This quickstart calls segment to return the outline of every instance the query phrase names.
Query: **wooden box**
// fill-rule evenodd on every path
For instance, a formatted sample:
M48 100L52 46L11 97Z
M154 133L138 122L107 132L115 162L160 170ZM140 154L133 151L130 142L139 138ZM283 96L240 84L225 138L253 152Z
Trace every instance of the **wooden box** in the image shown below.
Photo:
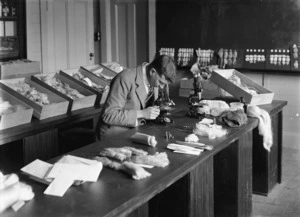
M100 78L109 84L113 78L117 75L117 72L104 65L100 64L99 65L95 65L83 66L80 67L80 72L84 72L83 71L90 73L98 78Z
M192 89L186 88L180 88L179 91L179 96L182 97L189 97L191 93Z
M239 100L242 96L247 104L256 105L269 104L272 102L274 95L275 94L265 88L234 69L227 69L223 70L214 70L210 78L210 80L229 93ZM246 85L248 88L256 90L258 93L257 95L253 95L248 92L244 89L230 81L229 78L230 78L235 75L241 80L241 84Z
M5 62L0 65L0 78L3 79L7 79L25 77L29 77L32 75L37 74L41 72L40 67L40 63L39 61L21 60L15 60L17 61Z
M69 112L76 110L91 107L95 105L96 98L95 94L84 87L73 81L57 73L53 73L49 74L45 74L35 75L31 77L32 80L37 83L43 86L49 90L69 101L68 113ZM73 99L70 97L51 86L47 84L43 81L41 79L46 76L50 76L50 78L55 78L68 85L72 88L76 90L81 94L85 97Z
M81 86L82 86L92 92L97 96L96 99L95 104L97 105L103 105L107 97L107 95L109 91L109 84L105 81L99 77L95 75L94 74L82 69L83 68L75 68L73 69L68 69L62 70L58 73L65 77ZM77 73L80 72L84 77L89 79L89 81L87 83L83 81L77 79L72 76ZM91 83L89 86L89 83L90 82L94 83L103 87L103 90L101 91L96 88L93 88Z
M201 83L203 89L202 96L203 99L212 99L216 97L225 96L231 96L227 92L223 90L218 86L214 83L212 82L208 79L209 80L202 80ZM194 79L193 78L189 79L185 78L181 78L183 79L180 79L180 83L179 96L184 97L189 97L190 95L190 91L194 89L193 84Z
M17 126L31 122L33 111L33 109L6 91L2 89L3 84L1 82L0 84L0 97L2 102L3 102L7 101L12 107L11 106L12 111L9 113L2 113L4 108L0 109L2 110L0 114L0 130L1 130Z
M14 79L0 80L3 85L3 89L20 100L28 105L32 108L33 108L33 116L40 120L52 117L59 115L66 114L67 112L69 102L63 98L56 94L39 84L33 81L28 78L18 78ZM46 94L50 103L51 104L43 105L39 104L36 102L31 100L25 96L15 90L15 85L19 82L26 83L35 88L38 92Z
M229 94L214 83L209 79L207 80L202 80L201 82L203 89L202 98L205 99L212 99L218 97L232 96Z
M187 79L189 78L181 78L180 81L180 88L186 88L191 89L195 88L193 86L194 79L193 78Z
M115 62L108 62L104 63L101 63L100 65L107 68L108 69L118 74L119 73L125 69L126 67L120 65L119 63Z

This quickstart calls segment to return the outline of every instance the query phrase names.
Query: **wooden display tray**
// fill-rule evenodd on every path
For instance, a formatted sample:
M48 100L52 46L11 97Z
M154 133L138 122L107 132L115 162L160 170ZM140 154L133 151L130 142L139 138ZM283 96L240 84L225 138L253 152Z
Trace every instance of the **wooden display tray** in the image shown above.
M1 83L5 85L3 85L3 89L23 102L32 108L33 108L33 116L40 120L48 118L67 113L67 110L69 102L63 98L56 94L39 84L33 81L28 78L16 78L18 79L13 79L1 80ZM46 105L41 105L31 100L14 90L11 86L19 82L24 82L28 84L33 87L35 87L37 91L47 94L50 104Z
M191 94L191 90L193 89L185 88L180 88L179 91L179 96L182 97L189 97Z
M100 92L91 87L85 83L73 77L74 74L78 72L79 72L84 76L90 79L93 83L103 86L103 89L105 86L109 86L109 84L105 81L103 80L99 77L95 75L94 74L82 69L83 68L74 68L72 69L68 69L62 70L58 73L62 76L65 77L70 80L71 80L81 86L82 86L92 92L97 96L96 99L95 104L98 105L103 105L106 100L109 89L104 90L106 91Z
M256 105L270 104L272 102L274 95L274 93L273 93L241 73L234 69L226 69L224 70L214 70L210 78L210 80L229 93L239 100L243 96L247 104ZM240 78L242 83L257 90L260 94L256 95L252 95L243 89L236 85L227 79L232 75L236 75Z
M107 79L106 79L95 74L98 71L102 70L101 73L106 76L110 76L111 78L115 77L118 73L114 71L108 67L102 64L96 64L98 65L81 66L80 68L80 72L82 72L84 71L89 73L98 78L100 78L109 84L112 81Z
M194 88L193 86L194 80L193 78L187 79L189 78L181 78L180 81L180 88L185 88L192 89Z
M123 71L126 67L123 66L116 62L108 62L104 63L100 63L100 65L117 74L121 72L121 71L116 71L109 66L116 64L117 64L122 67L122 69Z
M0 97L1 97L3 101L8 101L12 106L17 107L16 111L8 114L4 114L0 116L0 130L1 130L17 126L28 123L30 123L32 118L33 113L33 109L8 92L1 88L4 86L1 82L0 85Z
M85 97L81 98L73 99L62 93L56 89L42 81L37 77L44 76L45 74L42 75L33 75L31 78L33 81L43 86L49 90L69 101L68 113L69 112L76 110L91 107L95 105L96 98L95 94L84 87L73 81L57 73L52 73L50 74L46 74L46 75L54 77L67 84L72 88L76 89L79 93L83 94Z
M10 62L1 64L0 67L0 74L1 79L8 79L24 77L29 77L32 75L40 73L40 61L20 60Z

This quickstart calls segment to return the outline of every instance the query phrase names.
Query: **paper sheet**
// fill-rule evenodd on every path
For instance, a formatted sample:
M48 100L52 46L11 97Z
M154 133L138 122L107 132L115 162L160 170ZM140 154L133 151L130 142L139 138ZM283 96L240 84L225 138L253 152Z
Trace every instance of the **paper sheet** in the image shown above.
M74 163L90 165L99 165L100 167L100 163L102 166L102 163L98 161L85 158L75 156L71 155L66 155L62 157L58 162L59 163L69 163L74 164Z
M97 182L98 178L103 167L102 163L97 161L70 155L66 155L61 158L58 162L53 165L37 159L31 163L22 168L21 171L39 181L49 184L48 188L44 192L45 194L62 197L69 187L76 181L84 181Z
M96 182L102 169L102 163L101 166L97 165L93 165L75 164L59 163L55 163L50 171L47 176L47 178L55 178L61 173L59 172L68 171L73 171L77 173L78 174L76 177L73 181L77 180L84 181Z
M36 160L27 165L22 168L21 167L21 171L28 175L29 175L35 178L44 179L49 170L52 166L52 164L47 163L38 159L36 159Z
M172 143L168 144L167 148L172 150L177 153L189 154L196 155L201 155L199 154L203 152L203 150L194 148L192 147L191 147Z
M78 174L77 171L65 170L67 171L60 170L56 176L56 178L55 178L44 192L44 194L62 197L64 194L73 183L75 179L77 179Z

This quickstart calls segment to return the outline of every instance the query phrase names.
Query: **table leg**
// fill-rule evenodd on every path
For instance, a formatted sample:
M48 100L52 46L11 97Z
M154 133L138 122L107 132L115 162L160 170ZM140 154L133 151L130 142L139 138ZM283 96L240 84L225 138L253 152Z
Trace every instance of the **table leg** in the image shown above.
M271 116L272 123L273 139L273 144L270 152L264 149L263 144L263 137L259 133L258 128L255 128L253 132L253 193L264 195L268 195L272 189L276 186L277 183L281 183L282 165L282 111L281 111Z
M252 130L240 136L240 138L232 143L226 148L214 156L214 189L215 207L214 211L216 216L223 216L221 217L230 216L230 217L237 216L239 217L244 216L251 216L252 212Z
M186 175L180 179L150 200L149 204L150 204L149 208L150 216L161 217L169 216L176 217L187 217L191 216L204 217L214 216L213 211L213 163L212 156L200 164Z

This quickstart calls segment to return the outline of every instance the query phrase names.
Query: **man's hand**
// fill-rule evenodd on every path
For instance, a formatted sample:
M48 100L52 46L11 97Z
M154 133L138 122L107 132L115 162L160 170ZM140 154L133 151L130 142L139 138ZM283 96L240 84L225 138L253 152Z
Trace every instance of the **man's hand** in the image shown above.
M147 120L152 119L152 120L158 118L156 117L160 114L160 110L158 106L153 106L151 107L147 107L146 109L142 110L138 110L137 117L140 118L149 119Z

